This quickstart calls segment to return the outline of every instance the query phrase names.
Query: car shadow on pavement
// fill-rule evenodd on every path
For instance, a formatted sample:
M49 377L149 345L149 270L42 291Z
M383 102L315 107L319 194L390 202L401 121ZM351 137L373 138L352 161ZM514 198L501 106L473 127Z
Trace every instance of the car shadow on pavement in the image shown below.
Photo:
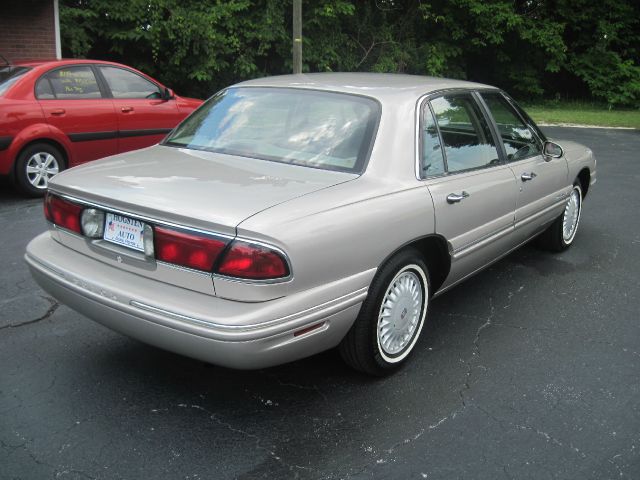
M17 191L17 189L13 186L8 177L0 176L0 202L6 205L14 203L22 203L20 202L39 200L37 199L29 198Z

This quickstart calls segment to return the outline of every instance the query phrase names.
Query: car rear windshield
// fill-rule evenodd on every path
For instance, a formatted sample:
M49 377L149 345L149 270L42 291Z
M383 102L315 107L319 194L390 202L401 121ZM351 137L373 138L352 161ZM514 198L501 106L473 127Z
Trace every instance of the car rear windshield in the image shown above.
M27 67L13 66L2 66L0 69L0 96L4 94L17 80L31 69Z
M325 169L352 172L360 172L365 165L380 114L380 105L374 99L347 94L302 89L257 87L238 87L225 90L210 99L179 126L165 141L165 145L227 154Z

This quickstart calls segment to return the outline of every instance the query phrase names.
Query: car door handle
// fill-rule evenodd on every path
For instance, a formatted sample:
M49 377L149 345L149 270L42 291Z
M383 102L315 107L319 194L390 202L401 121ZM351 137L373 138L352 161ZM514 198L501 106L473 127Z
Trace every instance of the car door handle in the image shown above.
M58 116L63 115L66 113L65 109L59 108L60 109L55 109L50 112L52 116L53 115Z
M528 173L524 172L526 173L522 173L521 178L522 181L524 182L532 180L537 176L534 172Z
M124 106L120 108L123 113L127 113L130 112L134 110L134 108L130 106Z
M461 194L451 193L446 198L448 203L450 204L457 203L470 196L469 192L463 191L462 190Z

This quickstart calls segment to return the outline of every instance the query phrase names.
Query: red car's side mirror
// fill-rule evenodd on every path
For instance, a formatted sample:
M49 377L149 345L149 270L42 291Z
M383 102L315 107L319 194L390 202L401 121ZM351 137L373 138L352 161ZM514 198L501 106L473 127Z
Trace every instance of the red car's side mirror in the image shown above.
M174 98L175 96L173 91L169 88L165 87L162 98L165 100L169 100Z

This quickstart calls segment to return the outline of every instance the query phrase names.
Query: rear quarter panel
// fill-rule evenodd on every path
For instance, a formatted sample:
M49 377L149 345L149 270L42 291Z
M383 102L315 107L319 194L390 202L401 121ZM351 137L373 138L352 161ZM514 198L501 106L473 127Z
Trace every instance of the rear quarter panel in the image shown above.
M11 142L8 147L0 152L0 174L8 174L11 170L16 157L24 145L35 139L49 137L50 133L50 129L44 119L43 113L40 107L35 100L26 100L0 98L0 137L11 137Z
M367 287L380 264L391 254L411 241L434 232L433 204L427 188L418 182L388 182L372 180L366 177L360 177L355 180L331 187L279 205L257 214L238 225L238 235L274 244L284 250L290 258L293 276L288 288L288 294L299 292L350 277L358 278L351 288Z

